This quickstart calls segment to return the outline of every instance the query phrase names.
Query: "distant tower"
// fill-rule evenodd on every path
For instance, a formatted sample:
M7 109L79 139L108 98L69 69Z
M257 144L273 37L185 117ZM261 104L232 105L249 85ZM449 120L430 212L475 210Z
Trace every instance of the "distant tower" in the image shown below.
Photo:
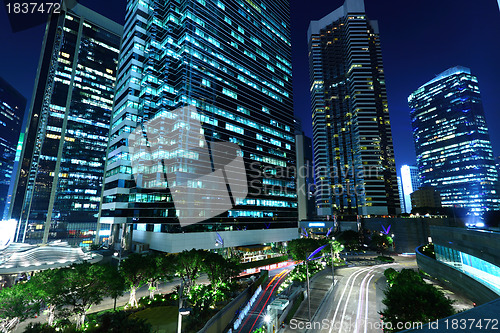
M404 210L405 213L411 213L412 207L411 198L411 194L420 187L420 181L418 173L418 168L415 166L403 165L401 168L401 184L403 200Z
M498 176L483 109L477 78L471 74L470 69L463 67L455 67L447 70L423 85L409 96L409 103L413 129L419 174L423 186L433 186L440 193L443 206L454 206L467 208L477 212L499 208L499 199L495 187L498 180Z
M381 215L396 214L399 210L396 173L393 149L393 143L387 101L385 79L379 35L378 23L367 19L363 0L346 0L344 5L318 21L312 21L309 26L308 34L314 143L316 189L316 204L320 217L334 214L357 215Z
M16 158L16 152L21 131L21 127L26 107L26 98L23 96L0 76L0 219L4 218L4 210L8 205L10 201L9 192L9 186L13 183L12 179L15 178L14 170L14 166Z
M300 120L295 119L295 135L296 147L297 169L297 191L298 213L298 221L313 219L315 214L314 181L313 158L313 154L312 139L303 133Z
M69 11L61 9L61 14L53 15L47 24L21 155L20 167L18 172L9 216L19 221L16 236L16 242L37 243L55 239L64 239L76 245L82 245L92 242L97 228L97 216L99 207L113 100L122 26L79 4Z
M399 199L400 203L401 213L406 213L405 206L404 197L403 193L401 177L399 176L397 177L398 187Z

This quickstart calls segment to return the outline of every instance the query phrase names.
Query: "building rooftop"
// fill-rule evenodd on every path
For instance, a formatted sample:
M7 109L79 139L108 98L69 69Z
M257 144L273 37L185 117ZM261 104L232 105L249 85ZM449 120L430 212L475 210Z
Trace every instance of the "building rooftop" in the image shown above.
M450 76L464 73L467 74L471 74L471 70L469 68L461 66L456 66L451 68L450 68L439 74L433 79L429 81L420 87L419 89L436 82Z
M308 40L310 40L312 34L319 34L320 30L326 27L332 23L347 15L349 13L364 13L365 11L364 0L345 0L344 4L340 7L332 12L321 19L316 21L311 21L308 30Z

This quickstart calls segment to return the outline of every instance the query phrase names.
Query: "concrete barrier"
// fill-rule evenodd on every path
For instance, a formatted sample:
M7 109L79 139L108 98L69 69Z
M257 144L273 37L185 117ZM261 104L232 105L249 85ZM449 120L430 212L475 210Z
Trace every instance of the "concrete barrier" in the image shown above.
M484 304L494 300L499 297L495 292L471 277L447 265L425 255L419 251L419 248L415 249L417 262L419 269L435 278L448 286L450 290L460 293L464 295L477 304Z

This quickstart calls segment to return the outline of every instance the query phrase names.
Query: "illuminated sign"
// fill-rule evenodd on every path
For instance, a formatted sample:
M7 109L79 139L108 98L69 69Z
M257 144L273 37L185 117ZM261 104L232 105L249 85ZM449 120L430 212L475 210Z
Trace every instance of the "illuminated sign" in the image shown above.
M323 222L310 222L308 225L308 227L325 227L325 223Z

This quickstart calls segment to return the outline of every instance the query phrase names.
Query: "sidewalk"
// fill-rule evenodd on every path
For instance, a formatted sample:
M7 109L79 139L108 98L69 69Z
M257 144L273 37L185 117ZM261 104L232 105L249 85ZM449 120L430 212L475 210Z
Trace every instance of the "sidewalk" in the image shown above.
M311 313L311 319L316 312L320 307L324 299L327 294L331 289L332 285L332 279L331 268L329 267L318 273L311 279L310 284L310 291ZM309 301L306 297L302 303L295 314L293 318L302 321L309 321L308 306ZM305 283L305 289L307 286Z

